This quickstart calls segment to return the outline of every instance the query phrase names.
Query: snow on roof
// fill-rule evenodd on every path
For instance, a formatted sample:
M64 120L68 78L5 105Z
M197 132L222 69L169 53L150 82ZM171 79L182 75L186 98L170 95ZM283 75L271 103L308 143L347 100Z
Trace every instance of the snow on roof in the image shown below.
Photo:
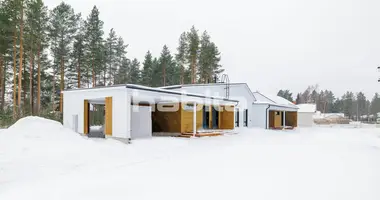
M209 83L205 84L191 84L175 85L159 87L157 88L169 90L174 89L178 89L191 87L202 86L207 86L205 87L212 86L219 86L223 85L223 86L227 85L231 86L236 85L241 85L245 86L245 87L250 94L253 98L254 100L255 98L255 96L254 96L252 91L248 85L247 83ZM222 95L221 97L223 97Z
M283 98L278 96L269 95L265 95L259 92L254 92L253 95L254 95L256 99L255 103L260 104L269 104L274 105L281 106L285 107L298 109L298 107L294 104L286 99Z
M316 112L316 104L298 104L297 107L299 108L298 112L305 113L312 113Z

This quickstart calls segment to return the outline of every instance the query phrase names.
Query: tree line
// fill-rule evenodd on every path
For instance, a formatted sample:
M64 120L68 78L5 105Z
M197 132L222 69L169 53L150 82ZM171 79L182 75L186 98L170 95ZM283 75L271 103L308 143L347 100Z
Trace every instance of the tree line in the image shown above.
M52 9L47 8L42 0L0 0L0 112L10 112L14 119L24 115L39 114L44 110L56 111L61 103L60 92L66 89L77 88L86 88L119 84L132 83L155 87L168 85L192 83L206 83L215 81L224 70L220 64L221 54L216 45L206 31L200 33L194 26L180 35L175 53L172 53L168 47L164 44L160 55L156 57L148 50L142 63L137 58L127 58L127 51L128 45L116 32L112 27L106 34L103 28L104 23L100 17L100 12L95 5L85 19L68 4L63 2Z
M355 120L372 120L376 119L378 113L380 113L380 96L377 92L372 98L367 98L363 92L359 92L355 93L349 90L340 97L336 97L332 91L328 90L319 90L317 85L315 86L309 86L304 92L298 93L297 92L295 100L293 97L293 93L288 90L280 90L277 95L297 104L307 103L311 103L316 104L317 110L323 113L343 113L349 118Z

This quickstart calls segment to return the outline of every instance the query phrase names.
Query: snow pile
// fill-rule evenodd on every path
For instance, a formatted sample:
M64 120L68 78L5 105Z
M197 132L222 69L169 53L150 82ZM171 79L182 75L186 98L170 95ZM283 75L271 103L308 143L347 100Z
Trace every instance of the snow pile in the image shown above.
M98 162L102 157L113 158L113 154L125 145L115 141L108 141L107 144L101 141L91 140L76 133L69 129L65 128L58 122L37 117L28 117L21 119L8 129L0 132L0 192L1 194L2 184L8 183L12 183L25 180L32 180L43 177L48 177L54 174L59 174L66 173L72 169L81 169ZM109 145L113 145L113 148L109 148Z

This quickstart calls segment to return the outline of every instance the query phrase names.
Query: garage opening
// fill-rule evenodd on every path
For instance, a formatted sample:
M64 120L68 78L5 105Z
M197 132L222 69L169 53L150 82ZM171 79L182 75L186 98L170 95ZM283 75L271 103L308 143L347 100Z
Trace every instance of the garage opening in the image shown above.
M104 138L107 136L112 136L112 97L107 97L103 99L84 100L84 134L88 135L88 137Z
M273 110L269 111L269 129L292 129L296 127L297 127L297 112L278 111L271 111Z
M280 111L269 111L269 129L281 129L283 128L282 123L282 112Z

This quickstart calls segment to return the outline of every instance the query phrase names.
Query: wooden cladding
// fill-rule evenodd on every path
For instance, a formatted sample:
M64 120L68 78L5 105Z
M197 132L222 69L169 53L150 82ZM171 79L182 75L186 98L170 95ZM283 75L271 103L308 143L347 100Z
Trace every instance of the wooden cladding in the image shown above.
M112 114L113 110L112 105L112 97L106 97L105 100L105 135L110 136L112 136Z
M155 110L152 114L153 130L154 132L183 133L193 133L194 119L194 115L193 104L187 103L178 103L172 107L176 107L180 108L176 111L161 111L158 109L153 109ZM212 106L208 106L206 107L202 104L197 104L196 121L196 126L197 130L202 129L204 124L203 120L207 120L207 118L204 119L204 108L208 109L211 112L208 112L208 121L206 123L210 129L213 129L213 117L217 120L215 129L234 129L234 106L229 106L227 110L225 106L221 106L220 109L215 108L221 112L216 112L216 117L212 113ZM166 105L158 105L161 107L166 108Z
M167 112L159 111L159 109L151 109L156 111L152 113L153 129L154 132L181 132L181 113L182 109L180 109L174 112ZM170 107L178 106L180 105L167 104L169 105L160 105L161 107L172 106Z
M285 116L287 117L285 117L286 121L286 126L288 126L297 127L298 125L298 113L296 112L286 112Z
M286 112L285 110L285 114L284 116L284 111L270 111L269 114L269 128L276 129L282 128L284 127L283 120L285 117L285 126L297 127L298 122L297 121L298 116L297 112Z
M234 129L235 125L234 126L235 118L235 107L233 106L221 106L221 109L219 113L219 129Z
M88 134L89 132L89 109L90 111L89 107L89 103L88 100L84 100L84 128L83 132L84 134Z
M60 111L62 114L63 110L63 93L60 93Z
M181 133L192 133L193 131L193 124L194 120L193 115L193 110L185 110L182 106L181 108ZM201 128L203 124L203 105L201 104L197 104L196 121L196 126L197 130Z

